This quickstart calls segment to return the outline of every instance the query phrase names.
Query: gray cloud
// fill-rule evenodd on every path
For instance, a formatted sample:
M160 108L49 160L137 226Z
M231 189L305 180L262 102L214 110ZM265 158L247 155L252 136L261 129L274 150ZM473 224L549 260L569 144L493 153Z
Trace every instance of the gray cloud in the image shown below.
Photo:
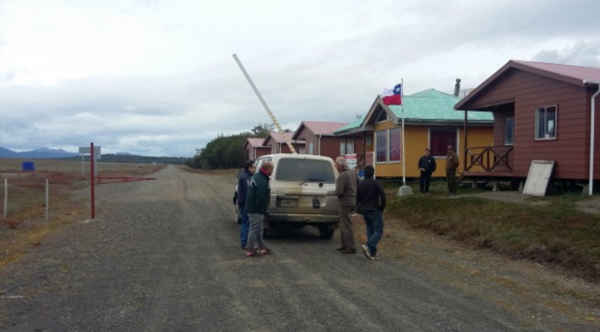
M239 7L220 3L181 10L159 1L128 2L111 11L91 6L80 10L90 14L92 25L106 20L105 30L110 31L111 24L126 24L113 34L95 34L92 53L75 47L64 51L79 54L67 63L61 63L62 55L38 57L38 48L28 48L3 31L1 24L12 16L0 6L0 30L4 44L0 43L0 60L7 63L9 72L0 74L0 146L24 149L42 146L75 147L93 140L111 152L124 151L148 154L190 155L216 135L244 131L259 123L270 121L231 58L232 51L237 51L281 122L292 126L303 120L352 121L356 114L365 113L378 92L404 78L408 94L430 87L451 92L456 77L461 77L466 87L475 86L511 58L600 66L598 59L600 40L594 32L600 30L600 22L594 16L600 9L598 1L575 1L533 0L529 1L417 1L408 3L347 1L326 3L310 2L285 6L277 3L266 5L257 4L235 11ZM43 45L46 38L42 32L57 24L51 18L39 23L44 29L31 32L29 26L22 26L26 37ZM72 47L58 38L56 47ZM58 36L71 33L73 24ZM129 36L119 44L120 34ZM14 55L3 61L3 54Z
M600 41L588 42L584 41L580 41L573 45L573 46L561 49L542 50L532 58L537 61L549 62L565 64L600 67Z

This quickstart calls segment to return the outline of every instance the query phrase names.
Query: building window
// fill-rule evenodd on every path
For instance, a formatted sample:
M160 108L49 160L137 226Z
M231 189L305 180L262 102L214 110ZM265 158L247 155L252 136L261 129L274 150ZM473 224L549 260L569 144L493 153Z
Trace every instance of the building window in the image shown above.
M388 132L387 130L383 130L381 131L377 131L376 134L376 161L379 162L383 162L387 161L387 136Z
M309 154L314 154L314 144L311 142L309 145Z
M547 139L556 139L557 129L557 106L551 106L547 107L538 108L535 115L536 117L535 121L536 125L535 131L536 135L535 138L540 140Z
M505 120L505 125L504 132L505 130L504 137L504 144L507 145L513 145L514 131L514 117L507 117Z
M448 151L448 147L449 145L456 149L457 135L456 128L430 128L430 148L432 156L446 156Z
M353 154L355 153L354 146L354 141L352 140L347 140L346 143L346 154Z
M389 130L389 161L400 161L402 156L402 128L394 128Z
M352 140L347 140L345 139L340 141L340 154L342 155L349 154L353 154L354 152L354 141Z
M365 143L368 149L371 149L372 147L372 136L368 135L370 136L366 136Z

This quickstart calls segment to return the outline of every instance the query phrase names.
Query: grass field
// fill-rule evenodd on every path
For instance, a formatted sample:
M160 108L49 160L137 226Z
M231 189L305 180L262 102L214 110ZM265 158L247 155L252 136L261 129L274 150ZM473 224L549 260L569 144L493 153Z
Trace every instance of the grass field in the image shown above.
M89 163L86 163L83 172L79 161L61 160L35 160L36 172L21 172L21 159L0 159L0 266L16 259L26 251L28 247L37 246L46 234L74 220L87 218L88 212L85 205L72 199L72 192L89 187ZM164 165L115 163L104 163L100 162L98 176L140 176L153 173L164 167ZM47 178L49 182L49 220L45 221L45 182ZM4 179L8 180L8 201L7 218L3 218L4 186Z
M545 199L550 203L538 206L503 202L471 197L449 199L441 194L425 195L418 194L401 199L393 199L386 214L388 218L395 219L413 228L430 230L442 236L461 241L478 248L488 248L518 259L524 258L543 263L559 265L584 278L596 281L600 280L600 216L583 213L576 209L576 199L568 195Z

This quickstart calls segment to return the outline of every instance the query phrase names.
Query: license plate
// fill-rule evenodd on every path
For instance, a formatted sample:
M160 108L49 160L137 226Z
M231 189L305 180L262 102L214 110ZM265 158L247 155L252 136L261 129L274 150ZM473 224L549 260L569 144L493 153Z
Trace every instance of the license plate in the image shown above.
M313 200L313 208L318 209L319 209L321 205L319 199L315 198Z

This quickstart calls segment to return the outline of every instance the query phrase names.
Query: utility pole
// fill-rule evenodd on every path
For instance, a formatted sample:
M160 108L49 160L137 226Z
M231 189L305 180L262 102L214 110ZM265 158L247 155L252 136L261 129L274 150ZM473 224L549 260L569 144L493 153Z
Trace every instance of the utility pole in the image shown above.
M270 117L273 123L279 132L284 133L279 123L272 112L247 72L239 59L236 54L232 54L233 57L242 72L263 106ZM292 144L290 140L286 140L286 143L292 153L297 153Z

